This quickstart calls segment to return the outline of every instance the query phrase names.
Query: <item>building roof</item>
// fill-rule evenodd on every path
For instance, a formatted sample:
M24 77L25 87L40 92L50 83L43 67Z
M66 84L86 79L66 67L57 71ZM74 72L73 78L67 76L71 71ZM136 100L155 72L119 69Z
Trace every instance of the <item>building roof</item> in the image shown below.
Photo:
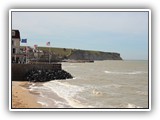
M12 38L19 38L20 40L20 34L19 30L12 30Z

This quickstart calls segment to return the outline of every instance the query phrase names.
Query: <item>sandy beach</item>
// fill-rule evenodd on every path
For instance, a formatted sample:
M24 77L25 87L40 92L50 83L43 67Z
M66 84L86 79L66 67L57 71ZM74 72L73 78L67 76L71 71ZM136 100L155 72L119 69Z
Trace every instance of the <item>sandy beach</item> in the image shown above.
M11 100L12 104L12 108L40 108L42 107L40 103L39 105L37 102L37 95L35 95L39 93L31 93L28 88L30 83L28 82L14 82L16 81L12 82L12 102Z

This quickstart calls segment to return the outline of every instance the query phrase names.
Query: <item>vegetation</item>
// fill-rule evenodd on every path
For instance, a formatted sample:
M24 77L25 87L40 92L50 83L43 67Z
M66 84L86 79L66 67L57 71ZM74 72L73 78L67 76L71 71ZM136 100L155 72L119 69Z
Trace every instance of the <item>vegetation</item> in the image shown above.
M67 57L71 55L74 51L80 50L81 51L85 51L92 54L100 55L102 53L100 51L86 50L75 49L65 48L60 48L50 47L52 48L44 47L38 47L39 50L45 51L49 51L49 48L51 52L56 54L56 55L60 56L64 57L62 56L67 56Z
M56 48L50 47L52 48L44 47L38 47L39 50L45 51L49 51L50 48L50 52L51 52L59 56L68 56L72 53L72 49L62 48Z
M32 53L31 51L30 55L31 57L31 53L33 54L33 58L36 57L34 58L39 58L39 60L44 61L48 61L50 55L50 60L53 61L60 61L68 59L79 60L119 60L123 59L121 58L119 53L104 52L100 51L88 50L72 49L68 48L63 48L47 47L38 47L36 48L40 51L44 51L42 52L36 53ZM21 46L21 48L25 48L23 47Z

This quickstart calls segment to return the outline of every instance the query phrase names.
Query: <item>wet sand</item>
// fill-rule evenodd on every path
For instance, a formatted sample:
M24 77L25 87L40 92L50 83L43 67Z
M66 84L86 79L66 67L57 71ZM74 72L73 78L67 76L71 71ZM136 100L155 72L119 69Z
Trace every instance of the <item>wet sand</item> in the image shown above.
M42 106L41 104L37 103L37 96L38 95L35 95L39 93L33 93L33 92L31 93L28 88L30 84L29 82L18 82L14 81L13 83L12 81L12 102L11 100L12 104L12 108L41 108Z

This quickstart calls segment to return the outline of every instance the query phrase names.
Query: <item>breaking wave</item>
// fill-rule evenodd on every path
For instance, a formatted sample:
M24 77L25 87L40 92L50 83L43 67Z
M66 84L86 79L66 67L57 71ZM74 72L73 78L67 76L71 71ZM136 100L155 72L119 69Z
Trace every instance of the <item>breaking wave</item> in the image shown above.
M134 104L128 103L126 107L129 108L143 108L140 106L138 106Z
M68 84L70 83L57 81L51 81L53 82L49 82L43 85L49 88L54 92L60 97L66 100L68 104L69 105L76 108L78 107L79 108L83 108L87 107L86 102L85 104L85 99L80 97L80 96L77 95L81 92L83 92L84 88L79 86Z
M118 72L108 71L104 71L105 73L110 74L116 74L129 75L142 74L148 73L143 71L138 71L126 72Z
M121 108L143 108L143 107L130 103L126 103L122 104L116 107Z

